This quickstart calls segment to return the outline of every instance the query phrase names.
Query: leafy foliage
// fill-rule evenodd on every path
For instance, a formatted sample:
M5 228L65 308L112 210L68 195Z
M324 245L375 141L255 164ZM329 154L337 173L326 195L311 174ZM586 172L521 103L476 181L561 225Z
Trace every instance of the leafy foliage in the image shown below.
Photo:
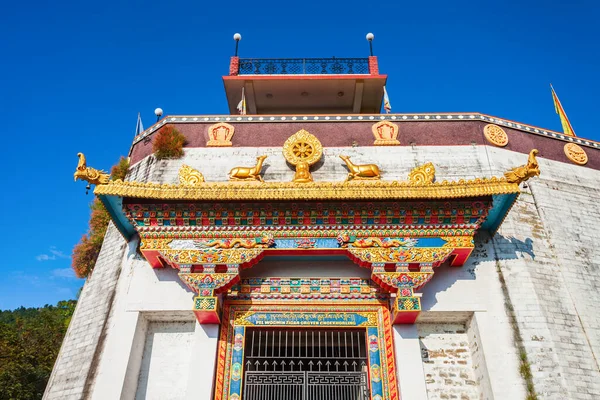
M98 256L110 221L110 217L104 206L98 198L95 198L91 206L91 214L88 233L84 234L78 244L74 247L72 257L72 267L77 277L84 278L90 274L94 267Z
M91 212L88 232L82 236L79 243L74 247L72 257L72 267L77 277L84 278L90 274L94 267L98 256L110 221L110 217L104 206L98 198L95 198L90 207ZM118 163L111 168L111 179L124 179L129 168L129 162L127 158L121 157Z
M60 301L56 306L47 305L41 308L20 308L13 311L0 311L0 400L10 399L19 400L41 399L72 315L76 304L76 300Z
M183 147L186 141L185 136L172 126L167 125L160 129L153 143L153 148L154 154L157 159L175 158L179 158L183 156Z
M124 180L128 171L129 167L129 162L128 158L121 156L121 157L117 164L114 165L111 169L111 179L114 180Z

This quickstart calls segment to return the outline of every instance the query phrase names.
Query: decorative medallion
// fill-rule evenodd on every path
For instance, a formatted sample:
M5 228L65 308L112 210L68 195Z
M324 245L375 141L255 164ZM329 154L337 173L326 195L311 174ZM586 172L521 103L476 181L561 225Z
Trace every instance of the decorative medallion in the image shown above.
M370 373L371 379L372 381L377 383L381 381L381 368L379 367L380 366L376 364L371 366L371 375Z
M296 173L292 182L300 183L313 182L309 167L319 161L322 155L323 149L319 140L313 135L302 129L287 139L283 146L283 152L284 156L288 162L296 167Z
M197 170L185 164L180 167L179 173L179 184L187 186L194 186L200 183L204 183L205 181L203 175Z
M239 333L235 335L234 340L234 349L235 351L239 351L242 350L244 337L242 334Z
M240 363L236 363L232 365L231 378L234 381L239 381L241 378L241 365Z
M400 145L400 143L397 139L398 131L398 126L390 121L380 121L382 122L375 123L372 127L372 131L375 137L374 145Z
M484 127L484 134L487 140L493 145L501 147L505 147L508 143L508 137L506 133L500 126L493 124L489 124Z
M435 169L434 165L430 162L427 163L420 166L416 167L410 172L408 177L411 184L419 185L423 185L432 184L435 178Z
M579 165L585 165L588 161L588 157L586 153L583 148L578 145L574 143L567 143L564 147L564 151L568 159L573 162Z
M231 125L223 122L212 125L208 128L208 133L209 139L206 146L215 147L221 147L232 146L231 139L234 133L235 128Z
M368 338L369 350L372 352L376 352L379 350L378 341L378 337L375 335L370 335Z

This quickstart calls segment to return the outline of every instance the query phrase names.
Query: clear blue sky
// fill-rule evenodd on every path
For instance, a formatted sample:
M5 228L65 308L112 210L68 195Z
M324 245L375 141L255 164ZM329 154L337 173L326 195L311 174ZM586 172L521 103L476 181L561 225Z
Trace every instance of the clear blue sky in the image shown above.
M360 57L369 55L365 33L375 33L374 50L379 57L380 71L389 75L387 86L394 112L477 111L560 131L548 85L552 81L578 135L600 141L597 119L600 90L600 31L600 5L596 1L412 2L389 1L373 2L263 2L224 1L49 2L6 2L0 14L0 108L3 115L1 133L4 170L0 178L3 193L0 202L3 209L0 272L0 309L40 305L74 297L83 281L74 278L70 270L70 252L86 229L92 195L85 196L85 183L72 181L79 151L85 152L90 166L107 169L129 149L139 111L147 128L154 120L153 109L159 106L168 114L199 114L228 113L221 76L228 72L228 61L234 50L233 33L241 32L240 55L250 57Z

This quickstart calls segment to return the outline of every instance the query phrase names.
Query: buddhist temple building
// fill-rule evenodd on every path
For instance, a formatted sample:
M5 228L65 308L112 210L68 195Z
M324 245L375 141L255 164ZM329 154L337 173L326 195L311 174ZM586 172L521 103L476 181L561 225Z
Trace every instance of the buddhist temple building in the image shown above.
M474 112L413 114L383 112L387 71L379 71L378 58L282 59L239 58L223 61L223 79L230 115L167 115L134 138L129 154L131 166L125 180L112 180L81 153L75 176L91 183L112 219L93 273L86 282L44 396L48 399L354 400L497 399L600 399L600 250L600 143L494 116ZM186 136L182 158L157 159L153 142L167 128Z

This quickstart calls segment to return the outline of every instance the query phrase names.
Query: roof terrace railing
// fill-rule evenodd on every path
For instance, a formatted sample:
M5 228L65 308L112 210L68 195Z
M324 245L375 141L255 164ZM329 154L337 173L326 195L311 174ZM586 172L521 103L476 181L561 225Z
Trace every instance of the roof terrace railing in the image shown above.
M238 75L339 75L370 74L369 58L337 58L315 58L283 59L243 58L239 59Z

